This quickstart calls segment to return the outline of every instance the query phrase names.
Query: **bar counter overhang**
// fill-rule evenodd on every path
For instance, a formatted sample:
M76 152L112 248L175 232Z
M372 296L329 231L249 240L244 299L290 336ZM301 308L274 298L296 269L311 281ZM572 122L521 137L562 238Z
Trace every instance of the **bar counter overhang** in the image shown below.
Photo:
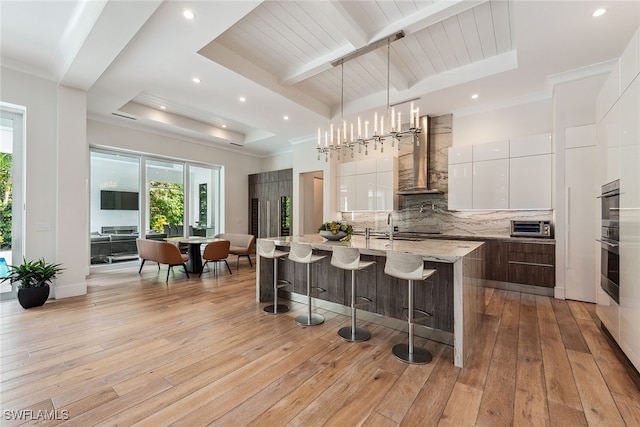
M349 242L329 241L317 234L263 238L275 242L276 246L285 251L291 242L309 243L319 253L330 255L335 245L348 246L358 248L364 258L376 261L375 278L364 276L365 280L358 279L359 292L364 292L374 301L372 307L359 309L358 316L363 320L406 331L407 325L402 308L406 306L406 296L404 290L406 286L384 274L384 263L387 251L397 251L422 255L426 267L435 268L437 272L428 286L416 286L416 308L434 312L430 327L416 324L416 335L454 346L454 366L462 367L472 349L484 316L484 242L459 240L426 239L417 241L397 240L353 235ZM327 288L327 292L313 298L313 306L347 315L350 309L349 304L340 295L349 284L343 272L330 265L329 257L316 271L317 278L313 279L315 285ZM305 299L306 279L286 258L278 266L279 278L292 281L293 292L280 291L279 295L301 303ZM273 265L270 259L263 260L258 255L256 275L256 301L269 302L273 297ZM418 307L421 301L430 307ZM418 288L424 289L422 297Z

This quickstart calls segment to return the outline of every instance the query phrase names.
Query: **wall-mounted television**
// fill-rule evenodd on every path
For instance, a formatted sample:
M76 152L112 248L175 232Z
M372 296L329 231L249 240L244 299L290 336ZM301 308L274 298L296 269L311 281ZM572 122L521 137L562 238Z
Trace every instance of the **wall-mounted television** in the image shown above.
M108 190L101 190L101 210L139 210L139 193L137 192L116 191Z

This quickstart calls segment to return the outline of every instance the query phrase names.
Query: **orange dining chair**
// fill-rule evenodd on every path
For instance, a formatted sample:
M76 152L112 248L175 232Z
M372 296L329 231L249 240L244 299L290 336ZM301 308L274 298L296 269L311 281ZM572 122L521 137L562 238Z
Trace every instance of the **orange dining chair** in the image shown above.
M205 262L200 273L200 277L205 267L209 261L216 262L224 261L228 269L230 274L233 274L227 261L229 255L230 241L228 240L218 240L220 241L211 242L207 244L205 248L203 253L202 258ZM217 277L217 265L216 265L215 272Z

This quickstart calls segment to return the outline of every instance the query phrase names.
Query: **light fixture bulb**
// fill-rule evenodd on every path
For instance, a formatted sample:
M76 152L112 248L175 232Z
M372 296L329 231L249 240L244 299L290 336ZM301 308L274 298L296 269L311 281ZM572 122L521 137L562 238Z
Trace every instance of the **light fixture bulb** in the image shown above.
M191 80L195 83L199 83L202 81L197 77L195 77Z
M189 10L185 10L183 13L184 18L191 20L195 18L195 15L193 11Z
M605 14L608 11L604 8L601 8L596 10L592 13L593 18L594 17L599 17Z
M474 94L470 97L473 99L478 99L479 97L479 95L478 94Z
M240 103L241 102L245 102L246 100L246 98L242 96L239 98Z

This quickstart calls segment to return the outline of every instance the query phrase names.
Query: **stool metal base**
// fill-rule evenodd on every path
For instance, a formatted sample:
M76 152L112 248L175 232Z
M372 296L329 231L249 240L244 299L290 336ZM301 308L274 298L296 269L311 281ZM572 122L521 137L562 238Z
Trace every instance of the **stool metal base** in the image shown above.
M411 355L409 352L409 344L396 344L392 350L393 354L399 359L405 362L412 364L426 364L432 361L432 355L428 350L416 347L413 348L413 352Z
M324 323L324 318L322 315L311 313L312 314L307 314L296 316L295 320L298 325L305 326L313 326L318 325Z
M276 307L276 306L272 304L263 308L263 311L270 314L276 314L285 313L289 311L289 307L287 305L281 304L277 304L277 310L274 311L274 307Z
M338 330L338 335L346 341L353 342L360 342L368 340L371 338L371 333L367 329L356 327L355 329L355 333L352 333L352 327L344 327Z

